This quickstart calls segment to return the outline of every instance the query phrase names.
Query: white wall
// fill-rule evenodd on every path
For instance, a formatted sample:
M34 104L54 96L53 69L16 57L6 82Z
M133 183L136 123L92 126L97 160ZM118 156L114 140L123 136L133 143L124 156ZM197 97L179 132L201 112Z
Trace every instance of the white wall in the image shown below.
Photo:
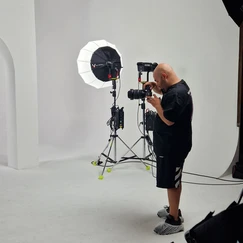
M75 156L88 152L87 147L94 146L93 150L97 152L107 140L102 137L109 134L103 130L110 111L107 106L110 101L110 97L106 94L110 92L106 90L98 92L89 86L85 85L78 74L76 62L80 48L89 41L89 5L88 1L73 0L74 1L36 1L37 44L38 70L39 110L39 129L40 139L39 139L41 151L40 157L41 161L46 160L57 159ZM93 137L95 131L97 133L102 130L101 136ZM58 10L56 7L58 3Z
M172 65L180 77L185 79L191 88L195 104L195 108L193 124L193 149L187 161L185 169L191 171L219 176L226 170L233 159L237 144L238 130L236 126L238 61L238 28L228 15L222 1L200 0L185 0L181 1L159 0L154 1L148 6L148 1L116 1L106 0L100 1L96 0L84 1L77 0L67 1L61 1L36 0L37 43L38 65L39 109L39 125L41 152L41 160L55 159L79 155L90 156L95 160L104 147L109 137L109 128L105 125L110 116L110 108L112 101L109 89L97 90L85 84L78 74L76 60L80 49L90 40L104 39L116 45L123 56L124 66L121 93L117 105L125 107L125 129L118 132L128 145L132 145L140 135L137 126L137 101L130 101L127 97L127 91L132 88L137 88L137 61L166 62ZM127 149L119 150L121 154Z
M7 116L1 119L1 154L8 157L8 165L13 168L20 169L32 167L38 165L38 141L37 92L36 88L37 84L36 67L36 49L34 7L34 1L30 0L15 1L13 0L1 0L0 17L0 43L1 85L5 90L1 90L2 95L1 100L2 108L1 113Z
M1 58L0 60L0 81L1 79L0 86L0 108L1 106L0 113L0 126L1 130L0 143L0 163L2 163L6 164L7 162L7 123L6 118L7 120L6 107L6 93L5 74L4 62Z

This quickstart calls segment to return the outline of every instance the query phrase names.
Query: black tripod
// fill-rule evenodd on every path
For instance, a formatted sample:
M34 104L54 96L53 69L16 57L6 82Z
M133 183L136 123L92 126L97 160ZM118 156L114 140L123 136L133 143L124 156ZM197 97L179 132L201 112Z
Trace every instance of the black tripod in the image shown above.
M145 104L145 97L141 99L142 101L141 108L143 113L143 117L142 126L143 124L142 136L132 145L131 149L133 149L138 143L141 139L143 142L143 156L142 158L135 155L134 156L126 157L125 156L129 151L126 152L122 158L121 161L124 161L129 159L142 160L142 161L145 160L155 162L155 160L153 160L153 152L152 154L153 148L153 144L151 139L146 128L146 121ZM143 72L139 71L139 76L138 81L141 82L141 77L142 73ZM148 146L149 154L146 155L146 143ZM149 80L149 71L147 71L147 83ZM148 170L151 168L148 166L146 166L146 169Z

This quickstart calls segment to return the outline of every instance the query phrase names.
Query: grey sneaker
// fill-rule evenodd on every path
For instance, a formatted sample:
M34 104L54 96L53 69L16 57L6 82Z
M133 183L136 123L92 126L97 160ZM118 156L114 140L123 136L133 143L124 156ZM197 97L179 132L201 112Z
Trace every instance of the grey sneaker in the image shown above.
M166 235L178 233L184 231L184 229L183 222L182 224L180 217L178 221L175 221L173 216L169 215L166 218L165 222L158 225L154 230L154 232L160 235Z
M158 211L157 216L161 218L166 219L166 218L169 214L169 206L164 206L164 208ZM182 216L180 208L179 211L179 217L182 223L184 222L184 218Z

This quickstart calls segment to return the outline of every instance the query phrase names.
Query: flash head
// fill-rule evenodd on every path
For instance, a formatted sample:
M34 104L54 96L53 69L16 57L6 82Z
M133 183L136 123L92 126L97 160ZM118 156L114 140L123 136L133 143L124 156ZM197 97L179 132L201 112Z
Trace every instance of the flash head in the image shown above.
M143 62L137 62L138 73L139 72L153 72L155 68L156 68L158 64L157 63Z

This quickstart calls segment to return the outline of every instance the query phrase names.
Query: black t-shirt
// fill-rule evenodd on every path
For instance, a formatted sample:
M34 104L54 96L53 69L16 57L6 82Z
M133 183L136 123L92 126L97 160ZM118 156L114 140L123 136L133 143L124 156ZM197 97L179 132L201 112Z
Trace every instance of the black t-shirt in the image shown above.
M154 140L154 147L155 153L160 154L171 153L177 153L181 154L186 153L191 149L192 143L192 126L191 124L193 112L193 103L190 89L186 82L182 79L181 81L169 87L166 92L163 92L163 96L161 101L161 105L163 109L164 113L164 117L168 120L175 123L171 126L169 126L162 121L157 113L154 124L154 130L153 134Z

